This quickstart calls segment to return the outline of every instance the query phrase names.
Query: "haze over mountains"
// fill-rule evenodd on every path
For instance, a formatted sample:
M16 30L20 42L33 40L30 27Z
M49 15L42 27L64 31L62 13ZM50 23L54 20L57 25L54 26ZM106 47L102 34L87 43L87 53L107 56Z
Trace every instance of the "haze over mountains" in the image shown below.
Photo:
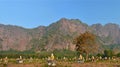
M37 51L48 50L46 51L57 49L67 49L74 50L75 46L73 43L73 39L79 35L81 34L79 33L84 33L85 31L89 31L97 35L97 36L99 40L99 45L109 45L120 44L120 28L118 24L109 23L103 26L104 25L98 24L94 24L90 26L84 23L78 19L69 19L63 18L57 21L58 22L53 23L48 26L40 26L36 28L30 29L28 29L21 27L9 25L6 25L0 24L0 50L11 50L9 49L21 51L28 50L33 50Z

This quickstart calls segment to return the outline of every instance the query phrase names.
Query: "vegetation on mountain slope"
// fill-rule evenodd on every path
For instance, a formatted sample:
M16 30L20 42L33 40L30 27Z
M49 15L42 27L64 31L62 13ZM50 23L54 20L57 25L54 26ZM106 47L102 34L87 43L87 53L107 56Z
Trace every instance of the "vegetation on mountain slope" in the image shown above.
M30 29L26 29L21 27L9 25L0 25L0 50L9 50L11 49L21 51L27 50L42 51L46 51L58 49L59 50L64 49L75 50L75 45L73 43L73 39L79 35L81 33L85 33L83 32L89 31L97 36L98 42L101 47L100 46L100 51L104 50L104 46L106 50L106 45L111 46L114 44L118 44L118 47L114 47L115 46L117 45L113 45L113 47L114 48L109 48L115 50L118 48L119 48L120 40L120 35L119 37L120 31L119 25L111 23L104 25L104 26L100 24L95 24L90 26L84 23L77 19L69 19L63 18L58 21L45 27L46 26L40 26L36 28ZM119 52L119 49L118 50Z

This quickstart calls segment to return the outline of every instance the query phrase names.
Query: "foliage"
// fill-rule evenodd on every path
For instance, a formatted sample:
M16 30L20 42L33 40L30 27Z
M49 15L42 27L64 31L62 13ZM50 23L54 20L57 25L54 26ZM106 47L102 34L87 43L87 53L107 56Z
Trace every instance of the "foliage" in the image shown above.
M96 38L97 37L93 34L87 31L88 32L86 32L82 34L76 38L74 40L74 44L76 44L76 51L77 51L83 54L83 53L87 53L86 54L92 53L96 51L98 47L95 40Z
M20 56L24 56L24 58L34 57L35 56L35 52L33 51L20 51L11 50L7 51L0 51L0 58L3 58L7 56L7 57L12 58L18 58Z
M120 53L119 53L115 56L120 57Z
M104 57L112 57L114 54L112 50L104 50Z
M99 57L103 57L104 55L99 53L95 56Z
M29 57L36 58L40 58L40 59L44 58L48 58L52 52L55 56L55 57L60 58L67 57L68 58L72 58L76 56L76 52L75 51L65 50L61 50L47 51L42 51L38 53L37 53L33 51L27 50L29 51L20 51L11 50L7 51L0 51L0 58L3 58L7 56L9 58L19 58L17 57L22 56L24 58L31 58Z
M65 57L70 58L72 58L76 56L76 52L74 51L72 51L64 49L65 50L54 50L53 53L54 53L56 57L61 58Z

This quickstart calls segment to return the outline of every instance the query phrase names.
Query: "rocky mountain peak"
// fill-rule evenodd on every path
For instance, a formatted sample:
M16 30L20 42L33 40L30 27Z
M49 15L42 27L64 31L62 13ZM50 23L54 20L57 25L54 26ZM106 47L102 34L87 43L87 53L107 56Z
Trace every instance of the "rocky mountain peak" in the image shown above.
M103 45L120 44L120 38L119 33L120 35L120 29L119 25L111 23L104 25L99 24L95 24L91 26L89 26L86 24L82 22L78 19L69 19L63 18L61 19L55 23L53 23L46 27L44 26L40 26L36 28L30 29L28 29L16 26L8 25L4 25L0 24L0 50L7 50L11 49L23 51L24 50L30 49L39 50L46 50L63 49L69 49L74 50L74 46L75 47L72 42L74 38L80 34L80 33L84 33L85 31L89 31L96 34L99 37L100 41Z

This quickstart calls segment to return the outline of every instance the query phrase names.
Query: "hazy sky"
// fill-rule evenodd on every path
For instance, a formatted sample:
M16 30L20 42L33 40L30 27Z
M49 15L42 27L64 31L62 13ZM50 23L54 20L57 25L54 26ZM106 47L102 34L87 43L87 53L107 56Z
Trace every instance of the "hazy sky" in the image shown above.
M33 28L42 25L47 26L52 23L57 21L61 18L75 19L79 19L85 23L89 24L89 25L97 23L105 24L109 22L115 23L119 24L120 20L120 0L0 0L0 23L3 24L8 24L21 26L27 28Z

